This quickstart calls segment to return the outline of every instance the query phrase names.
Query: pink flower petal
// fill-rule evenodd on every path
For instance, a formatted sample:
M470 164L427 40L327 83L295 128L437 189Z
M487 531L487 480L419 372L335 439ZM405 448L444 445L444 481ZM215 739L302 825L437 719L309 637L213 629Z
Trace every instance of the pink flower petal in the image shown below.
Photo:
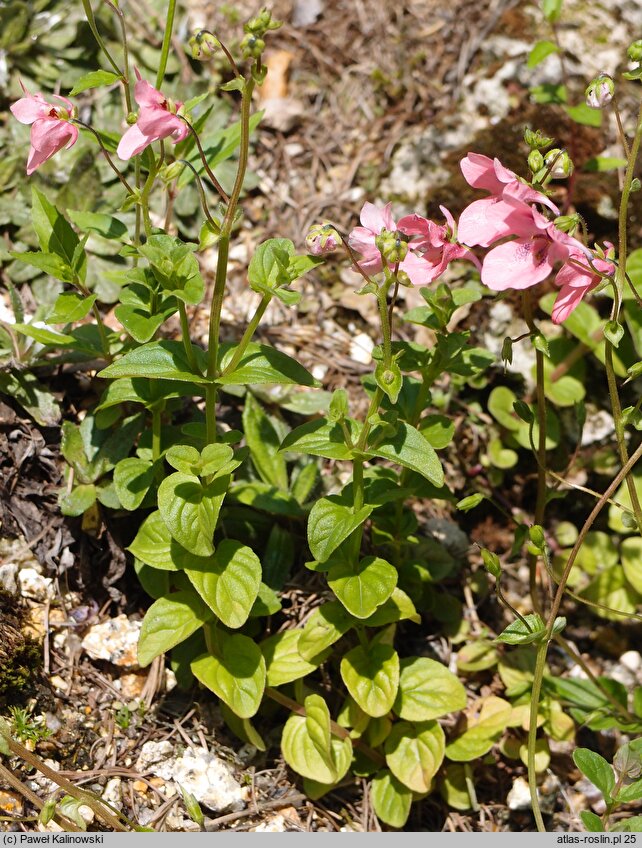
M155 139L141 132L137 124L133 124L125 133L120 140L117 150L117 154L122 160L127 160L140 153L155 140Z
M494 163L489 157L479 154L470 152L461 160L460 165L463 175L469 185L475 188L484 189L494 194L500 193L503 188L503 183L497 179Z
M460 217L457 232L458 241L469 246L478 245L487 247L499 239L509 235L516 234L524 237L530 235L534 228L531 208L525 204L521 204L505 201L496 196L482 199L474 202L464 209Z
M488 252L483 262L481 276L482 282L492 290L501 291L508 289L526 289L544 280L551 273L553 266L550 255L550 241L543 236L530 239L518 239L499 245Z
M48 116L53 108L39 93L35 95L29 95L20 99L10 106L10 110L16 119L22 123L27 124L31 124L37 120Z
M457 231L455 221L452 215L448 209L442 205L439 206L440 210L444 216L448 226L452 234L455 235Z
M504 187L502 194L505 199L510 198L520 202L531 203L538 203L547 206L554 214L559 215L560 211L556 205L544 194L535 190L516 179Z
M361 224L368 229L374 234L379 234L383 228L392 231L396 229L391 210L392 204L388 203L382 209L369 202L365 202L362 208L360 218Z
M566 320L569 316L577 307L585 295L592 287L584 288L569 286L564 286L558 295L554 304L551 316L554 323L558 324Z
M153 136L156 140L167 137L177 130L181 131L185 125L177 116L161 108L142 108L137 123L139 128L144 135Z
M161 92L156 89L148 82L140 77L138 70L136 69L138 80L136 83L134 92L136 101L142 108L152 108L160 106L166 102L166 98Z
M400 232L410 236L415 235L425 235L429 234L433 223L427 219L415 213L403 217L398 221L397 228Z
M41 119L33 123L31 134L31 145L27 165L27 176L32 173L57 152L64 147L68 148L74 144L78 136L78 129L66 121L55 118Z
M374 248L376 251L374 240L375 237L371 230L367 229L364 227L355 227L350 233L348 237L348 243L354 250L361 253L371 252Z

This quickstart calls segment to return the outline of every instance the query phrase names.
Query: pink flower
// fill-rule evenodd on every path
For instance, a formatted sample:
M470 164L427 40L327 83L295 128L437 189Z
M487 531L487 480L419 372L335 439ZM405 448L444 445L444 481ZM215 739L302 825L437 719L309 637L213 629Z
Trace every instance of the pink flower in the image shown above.
M552 312L552 321L558 324L567 319L583 299L584 295L596 287L603 278L590 267L586 249L580 249L573 246L570 250L567 260L556 276L555 284L560 286L561 290L556 299ZM615 272L615 265L606 259L601 259L595 256L591 256L591 263L597 271L610 276ZM614 246L609 242L605 242L607 249L607 257L613 258L614 252Z
M546 206L557 215L560 211L546 196L520 181L515 173L504 167L498 159L493 160L481 154L469 153L459 164L466 180L472 187L486 189L493 196L472 202L461 214L458 229L458 240L465 244L472 245L489 246L493 241L511 234L524 216L528 219L529 215L527 204L538 203Z
M454 219L450 212L444 206L440 206L440 210L444 214L447 224L441 225L415 214L406 216L399 221L398 227L401 232L409 236L419 236L417 240L410 242L410 247L417 251L422 251L421 259L424 264L429 266L424 272L426 276L424 283L433 281L443 274L448 264L452 261L459 259L465 259L471 261L480 269L480 264L476 256L467 248L451 240L455 235L457 231Z
M74 114L73 104L66 98L54 95L55 99L61 101L66 107L56 106L48 103L40 93L31 96L21 82L25 96L10 106L10 110L16 119L22 123L31 125L31 143L26 172L30 176L36 169L64 147L68 149L75 143L78 137L78 129L71 121Z
M512 233L518 237L495 247L489 251L483 261L481 277L483 283L493 290L498 291L509 289L524 289L537 284L548 277L557 262L566 262L572 250L585 255L586 249L580 242L558 229L533 207L526 207L530 212L530 216L523 212L513 223Z
M376 244L376 237L384 230L394 233L398 230L406 236L420 236L408 242L408 253L399 264L399 269L407 274L413 285L426 285L441 275L450 261L461 258L471 259L479 268L479 263L470 251L450 240L455 230L454 220L445 208L441 207L449 226L441 226L418 215L405 216L396 224L392 217L391 202L382 208L366 202L362 208L360 218L362 226L354 228L349 235L349 245L364 257L358 264L366 273L373 274L383 270L381 254Z
M141 153L150 144L161 139L172 137L175 144L185 138L189 131L188 125L178 117L177 112L183 104L180 100L173 103L149 83L141 78L140 72L136 69L137 82L135 86L135 98L140 107L137 123L131 126L125 133L121 139L117 149L117 154L121 159L126 160Z

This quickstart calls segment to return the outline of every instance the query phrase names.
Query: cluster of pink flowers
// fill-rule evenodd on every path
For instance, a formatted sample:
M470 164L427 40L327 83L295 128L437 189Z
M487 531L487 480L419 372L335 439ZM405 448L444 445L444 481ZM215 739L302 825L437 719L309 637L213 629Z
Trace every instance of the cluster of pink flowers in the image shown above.
M64 147L69 149L78 139L78 129L74 122L76 115L72 102L66 98L55 96L64 106L58 106L48 103L40 93L31 95L23 85L24 96L9 107L14 116L22 123L31 125L31 143L27 165L27 175L32 174L36 169ZM141 153L147 146L156 141L171 137L175 144L185 138L189 131L188 125L177 114L183 102L172 102L145 80L136 68L137 82L134 89L135 98L140 108L136 122L125 133L118 144L117 155L125 161Z
M585 294L600 283L602 276L614 274L613 245L607 244L607 259L597 256L579 241L560 229L540 209L559 216L559 210L547 196L524 183L500 162L476 153L469 153L461 162L462 173L470 186L487 191L489 196L473 202L463 211L457 226L449 210L440 206L446 223L438 224L417 214L406 215L395 223L390 204L380 208L366 201L361 211L361 225L353 229L348 240L351 249L361 255L359 266L367 275L381 271L384 263L379 238L384 234L403 240L397 261L387 263L403 272L413 285L426 285L440 277L452 260L469 260L480 270L482 282L492 290L525 289L543 281L558 267L554 282L560 289L551 317L557 323L564 321L577 306ZM24 96L11 106L12 113L20 122L31 125L31 142L26 173L30 174L64 147L70 148L78 138L74 105L65 97L55 97L62 105L49 104L40 93L32 95L23 86ZM136 71L135 99L140 107L136 122L123 134L117 149L120 159L128 160L156 141L170 137L176 144L187 136L190 127L178 114L183 102L172 102L149 83ZM325 225L309 239L310 250L316 255L337 248L340 240L330 225ZM471 247L490 247L481 264Z
M457 226L447 209L440 207L447 224L439 225L416 214L406 216L394 223L390 203L381 208L366 202L361 211L361 226L353 229L349 237L349 245L363 257L358 265L368 274L381 271L383 262L375 240L384 231L401 233L407 240L408 253L399 266L414 285L426 285L441 276L450 262L456 259L470 260L480 269L482 282L492 290L525 289L544 281L558 267L554 282L560 289L552 314L553 321L559 323L566 320L588 291L596 287L604 275L614 274L613 246L607 242L607 259L600 258L575 238L562 231L536 207L544 207L557 216L560 211L547 196L520 181L516 175L498 161L470 152L461 162L462 173L470 186L488 191L489 196L471 203L462 213ZM491 247L480 264L471 247Z

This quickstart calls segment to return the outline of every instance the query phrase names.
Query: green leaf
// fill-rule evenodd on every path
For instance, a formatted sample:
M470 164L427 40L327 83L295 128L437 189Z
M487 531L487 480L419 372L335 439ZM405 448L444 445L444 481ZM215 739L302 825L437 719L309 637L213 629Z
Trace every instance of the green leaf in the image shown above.
M314 662L317 655L336 642L350 629L354 620L339 601L330 601L314 609L307 621L300 636L298 644L298 650L303 659L309 662Z
M360 619L365 619L372 615L377 609L389 599L397 583L397 571L391 564L379 557L369 556L356 563L349 560L341 561L332 566L328 573L328 584L337 597L350 613Z
M64 324L73 323L82 320L90 312L97 297L95 294L84 296L74 292L63 292L58 297L54 305L54 311L47 317L47 322L51 324Z
M559 20L562 10L563 0L542 0L542 9L544 16L548 22L548 23L553 24Z
M627 580L640 595L642 595L642 537L630 537L623 541L620 548L620 553L623 571Z
M391 595L385 603L378 607L374 613L361 623L367 627L381 627L394 622L408 619L416 623L420 623L421 619L408 595L396 586Z
M122 79L121 75L102 70L90 72L80 77L71 91L69 96L73 97L86 90L114 84Z
M350 743L350 739L341 739L334 736L331 739L332 760L336 773L336 778L331 784L323 783L317 780L313 780L309 778L304 778L303 785L306 795L314 801L319 798L336 787L345 776L353 760L352 744Z
M585 162L583 166L583 170L591 172L606 172L626 167L627 163L626 159L619 157L596 156Z
M141 667L147 666L153 659L186 639L200 627L213 618L213 613L193 591L180 591L156 600L148 610L143 620L138 648L138 659Z
M35 186L32 186L32 221L41 249L44 253L53 253L60 257L67 265L73 267L76 248L79 244L79 239L71 226L64 217Z
M69 492L62 490L59 496L58 501L62 514L69 516L80 516L96 502L96 487L92 484L82 484L76 486Z
M387 766L399 781L414 792L424 793L430 791L432 781L443 761L445 750L445 739L443 731L436 721L416 723L402 721L395 724L386 740L384 749Z
M228 635L221 631L217 632L217 655L204 654L191 662L191 668L196 678L219 697L238 717L246 719L255 715L259 708L264 692L266 680L265 662L259 647L248 637L241 634Z
M154 481L155 465L150 461L133 457L122 459L114 468L114 483L119 500L124 509L134 511L140 506Z
M398 780L387 768L378 772L373 779L371 784L370 795L374 810L378 818L387 825L396 828L402 828L408 819L413 798L411 790Z
M389 713L396 696L399 683L399 656L391 645L383 644L371 644L367 649L360 645L347 652L341 661L340 669L342 678L351 695L364 712L373 717L380 717Z
M366 505L354 513L353 508L345 503L345 498L337 495L331 495L317 501L310 512L307 532L310 549L315 559L322 563L326 561L345 539L365 521L371 513L374 507L370 505Z
M530 70L535 67L543 61L548 56L559 51L559 49L555 43L547 40L541 40L536 43L528 55L527 66Z
M368 453L392 461L419 473L437 487L442 487L444 480L443 469L435 451L430 443L419 431L405 423L401 422L397 426L397 431L393 438L385 436L380 439L383 432L381 427L374 428L370 440L373 444L368 447Z
M613 801L613 791L615 787L615 778L612 766L601 756L595 752L585 748L576 748L572 754L574 763L582 772L600 791L604 797L606 803L609 804Z
M31 371L0 371L0 391L12 397L41 426L49 427L58 425L62 414L58 401L51 391L43 385Z
M604 827L600 817L593 812L584 810L580 812L580 817L585 827L588 832L604 832Z
M206 384L210 381L201 374L196 374L190 370L182 342L164 340L147 343L131 351L101 371L98 376L102 378L142 378L149 379L160 378L168 380L178 380L191 383ZM192 345L194 351L201 350Z
M197 476L177 472L165 478L159 487L158 494L158 504L161 515L174 539L190 552L200 557L206 557L214 554L213 539L221 506L225 497L230 480L229 476L217 478L207 485L203 485Z
M135 558L134 561L134 568L139 581L145 592L155 600L160 598L170 593L170 588L169 573L152 567Z
M618 822L610 827L610 832L633 832L638 833L642 832L642 816L633 816L627 819Z
M322 418L307 422L291 431L282 442L280 450L308 454L333 459L340 459L349 460L352 456L352 451L346 444L343 429L339 423ZM356 423L346 419L345 423L351 433L353 441L356 436Z
M236 629L241 627L247 620L258 594L261 581L261 563L252 549L236 541L225 539L218 546L213 556L205 558L189 557L184 569L191 582L202 598L226 626Z
M468 729L448 745L446 749L446 754L449 759L456 762L467 762L478 758L488 753L507 727L512 715L512 708L509 702L495 696L488 696L485 700L476 723L469 725Z
M511 645L521 645L530 644L541 640L546 631L546 626L541 617L537 614L530 614L524 617L528 626L518 619L512 622L494 641Z
M272 238L258 245L253 255L248 268L248 278L251 288L260 292L272 289L281 284L286 284L290 281L288 276L283 279L279 279L288 267L290 254L294 253L294 245L291 240L282 238Z
M454 674L449 671L443 664L425 657L410 657L402 659L398 693L393 708L398 717L411 721L425 721L437 718L466 707L466 693L463 686Z
M282 751L285 760L298 774L323 784L331 784L340 779L339 761L345 766L345 756L336 757L330 733L330 718L327 706L319 695L310 695L305 700L306 717L293 715L287 721L284 727L281 743ZM352 747L350 739L346 738L340 743L344 753L351 753Z
M108 214L83 211L67 210L67 213L72 222L83 232L95 232L107 239L126 240L128 236L128 228L122 221Z
M245 406L243 412L243 427L246 443L249 447L252 462L262 480L266 483L284 491L288 491L288 476L286 463L284 455L279 452L280 438L272 423L259 404L252 395L248 393L245 399Z
M10 251L10 256L20 263L29 265L38 269L60 281L65 282L73 282L73 272L70 266L62 259L55 254L39 251L31 251L20 253L14 251Z
M311 374L294 359L270 346L253 343L249 343L240 361L233 371L225 373L225 369L231 360L236 347L228 348L220 364L224 375L216 379L220 385L268 384L296 384L306 386L317 386L317 382Z
M263 752L267 750L267 746L261 736L248 719L240 719L223 701L220 705L220 709L223 719L232 732L243 741L252 745L258 750Z
M602 114L600 110L591 108L584 102L574 106L565 105L564 108L569 117L577 123L583 125L599 128L602 123Z
M305 659L299 653L299 642L303 631L298 629L290 629L274 634L261 642L260 647L266 662L267 672L267 685L277 687L306 676L316 669L327 656L329 651L316 652L313 663Z
M43 345L57 347L62 347L74 344L74 339L71 335L64 334L42 327L38 327L28 324L16 324L11 325L13 329L21 334L31 338Z
M619 804L626 803L631 803L642 799L642 780L639 779L630 784L623 786L614 798Z
M176 571L179 567L175 560L171 535L158 510L149 515L141 525L136 536L131 544L127 549L141 562L156 569L167 571Z

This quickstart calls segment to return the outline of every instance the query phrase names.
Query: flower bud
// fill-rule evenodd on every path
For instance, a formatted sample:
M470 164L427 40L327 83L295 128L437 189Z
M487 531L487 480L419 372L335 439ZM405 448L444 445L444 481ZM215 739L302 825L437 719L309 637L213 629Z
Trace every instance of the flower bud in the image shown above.
M532 173L535 174L543 168L544 164L544 158L542 154L536 149L531 151L528 157L528 165Z
M321 224L317 224L312 226L306 238L306 243L309 253L316 256L332 252L339 248L341 240L335 228L328 221Z
M608 105L613 99L615 88L614 82L611 76L603 72L589 84L585 92L586 104L590 107L596 109L601 109Z
M191 53L193 59L201 61L207 61L213 57L216 52L220 49L220 43L214 34L206 30L201 30L191 37L188 43Z
M553 143L553 139L545 135L539 130L533 131L525 127L524 134L524 139L526 144L532 149L542 149L548 147Z
M544 159L546 167L551 167L550 176L553 178L565 178L571 175L574 169L573 163L570 157L566 151L561 149L553 149L545 155Z
M554 222L556 228L572 236L574 235L581 223L581 219L578 213L571 215L558 216Z
M126 117L126 123L130 126L135 125L138 119L138 114L135 112L129 112Z
M628 47L627 51L627 55L630 60L637 62L642 62L642 39L640 39L635 41Z
M250 33L256 36L260 37L264 36L267 31L279 28L283 24L279 21L272 21L271 12L264 7L256 16L248 21L244 26L245 32Z
M408 252L408 244L400 238L398 233L383 229L375 238L375 244L385 260L391 264L395 264L404 260Z
M175 161L170 164L163 166L159 173L160 178L166 183L168 184L179 177L183 171L185 166L181 161Z
M244 57L247 58L259 59L261 56L265 48L265 41L251 33L248 33L242 40L240 46Z
M642 183L639 178L638 179L637 177L632 180L630 188L630 192L633 193L639 191L640 191L641 187L642 187Z

